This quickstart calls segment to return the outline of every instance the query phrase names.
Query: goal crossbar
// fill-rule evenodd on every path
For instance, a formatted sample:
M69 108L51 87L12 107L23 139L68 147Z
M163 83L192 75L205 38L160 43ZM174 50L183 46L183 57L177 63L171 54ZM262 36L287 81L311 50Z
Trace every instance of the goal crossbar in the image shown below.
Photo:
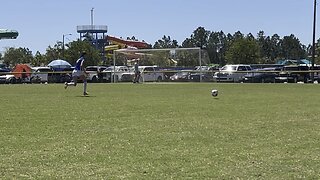
M199 47L195 47L193 48L172 48L156 49L119 49L114 51L117 52L144 52L159 51L172 51L187 50L201 50L201 48Z

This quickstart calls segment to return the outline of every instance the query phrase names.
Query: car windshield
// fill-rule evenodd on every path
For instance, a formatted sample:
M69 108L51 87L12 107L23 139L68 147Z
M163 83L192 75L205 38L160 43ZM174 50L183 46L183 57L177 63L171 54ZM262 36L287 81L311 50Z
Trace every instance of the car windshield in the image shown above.
M178 76L183 76L188 75L188 72L179 72L175 74Z
M114 66L109 66L111 67L107 67L104 71L114 71ZM117 71L117 68L115 68L115 71Z
M225 71L236 71L237 66L232 66L228 65L221 68L223 69L220 70Z
M199 70L204 71L205 71L209 69L207 66L197 66L193 69L196 71L201 71Z
M87 68L86 67L86 71L97 71L97 68L89 68L91 67Z

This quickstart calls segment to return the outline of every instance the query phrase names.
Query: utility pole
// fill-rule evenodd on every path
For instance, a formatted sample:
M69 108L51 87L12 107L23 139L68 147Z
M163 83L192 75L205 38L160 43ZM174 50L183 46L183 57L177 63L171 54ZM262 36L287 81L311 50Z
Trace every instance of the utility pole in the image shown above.
M63 34L62 43L62 59L66 58L64 57L65 45L65 37L69 35L73 35L71 34Z
M312 50L312 70L314 70L315 58L315 50L316 46L315 48L316 44L315 42L316 36L316 10L317 2L318 1L314 0L314 16L313 20L314 18L313 27L313 35ZM312 82L314 82L314 72L310 73L312 74Z

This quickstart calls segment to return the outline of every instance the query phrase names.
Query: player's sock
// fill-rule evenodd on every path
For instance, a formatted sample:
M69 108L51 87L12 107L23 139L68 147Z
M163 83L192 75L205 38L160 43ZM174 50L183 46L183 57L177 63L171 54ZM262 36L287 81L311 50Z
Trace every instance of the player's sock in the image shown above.
M84 81L84 94L87 93L87 81Z
M75 86L77 85L73 82L69 82L71 83L67 83L67 86Z

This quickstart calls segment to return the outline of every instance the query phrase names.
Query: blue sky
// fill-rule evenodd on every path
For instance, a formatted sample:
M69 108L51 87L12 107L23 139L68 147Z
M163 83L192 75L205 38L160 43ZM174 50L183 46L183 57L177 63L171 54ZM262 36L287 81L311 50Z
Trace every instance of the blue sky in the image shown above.
M66 43L70 41L76 40L79 36L76 31L76 25L90 25L91 21L91 8L94 8L94 25L108 25L108 34L124 38L134 36L140 40L144 40L152 45L164 35L170 36L181 44L183 40L189 37L196 28L201 26L210 31L218 31L222 30L226 33L233 33L239 30L245 34L251 33L255 35L261 30L265 31L265 34L270 36L276 33L282 37L287 35L294 34L304 45L311 44L312 40L313 12L313 0L196 0L103 0L56 0L52 1L46 0L2 0L1 4L0 19L0 28L4 28L17 30L20 34L16 40L0 40L0 52L3 52L5 47L28 47L34 54L37 50L44 54L46 49L49 45L53 46L58 41L62 41L63 34L73 33L65 39Z

